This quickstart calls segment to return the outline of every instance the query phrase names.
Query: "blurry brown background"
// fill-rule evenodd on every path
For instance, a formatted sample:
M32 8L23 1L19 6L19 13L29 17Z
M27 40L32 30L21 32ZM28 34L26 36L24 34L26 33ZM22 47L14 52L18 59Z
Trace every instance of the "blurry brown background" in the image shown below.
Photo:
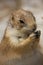
M8 7L12 9L15 8L22 8L20 7L25 8L33 7L38 8L42 8L43 10L43 0L0 0L0 8L2 9L4 7Z

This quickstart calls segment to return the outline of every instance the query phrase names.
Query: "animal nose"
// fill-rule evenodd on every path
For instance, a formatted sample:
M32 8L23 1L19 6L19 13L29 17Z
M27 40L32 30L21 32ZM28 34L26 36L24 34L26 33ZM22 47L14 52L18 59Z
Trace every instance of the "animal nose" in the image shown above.
M37 30L36 29L36 25L33 25L33 31Z
M41 31L36 31L35 34L36 38L39 38L40 37Z

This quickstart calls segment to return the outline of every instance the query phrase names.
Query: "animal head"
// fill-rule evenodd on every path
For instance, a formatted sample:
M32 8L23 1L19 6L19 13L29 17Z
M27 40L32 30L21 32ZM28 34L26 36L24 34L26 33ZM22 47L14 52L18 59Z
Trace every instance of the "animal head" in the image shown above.
M16 28L17 30L24 34L31 35L29 34L35 31L37 26L36 27L36 22L35 18L31 12L30 11L26 11L22 9L20 9L18 10L13 13L12 13L11 17L11 21L12 27Z

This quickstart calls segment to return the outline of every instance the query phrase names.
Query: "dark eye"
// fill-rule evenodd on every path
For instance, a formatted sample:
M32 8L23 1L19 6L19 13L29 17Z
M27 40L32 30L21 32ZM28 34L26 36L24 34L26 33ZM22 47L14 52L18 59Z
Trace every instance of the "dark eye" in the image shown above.
M14 20L14 17L12 15L12 20Z
M23 20L18 20L21 22L19 23L25 24Z

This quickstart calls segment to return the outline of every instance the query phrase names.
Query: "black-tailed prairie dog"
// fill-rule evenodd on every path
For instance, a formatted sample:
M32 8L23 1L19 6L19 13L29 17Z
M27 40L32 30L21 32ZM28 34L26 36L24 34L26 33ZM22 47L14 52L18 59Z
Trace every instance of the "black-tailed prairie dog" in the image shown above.
M30 11L26 11L22 9L20 9L16 11L11 14L11 18L10 19L9 24L5 32L5 34L0 45L0 56L1 60L0 58L0 64L12 59L12 58L16 58L14 59L19 58L23 58L21 57L25 55L26 54L31 55L35 52L33 51L36 51L39 43L40 37L40 31L35 31L37 27L35 18L31 12ZM18 64L13 63L16 65Z

